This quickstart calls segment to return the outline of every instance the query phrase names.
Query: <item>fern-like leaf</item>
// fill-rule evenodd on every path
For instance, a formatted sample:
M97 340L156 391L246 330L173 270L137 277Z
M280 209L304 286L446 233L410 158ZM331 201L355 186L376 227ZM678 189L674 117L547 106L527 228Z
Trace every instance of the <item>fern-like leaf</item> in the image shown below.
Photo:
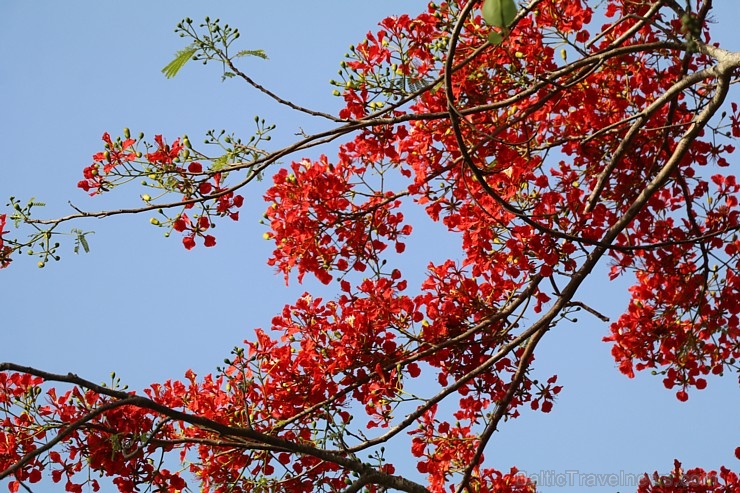
M162 69L162 72L166 78L173 78L180 70L192 57L198 50L197 46L194 43L177 52L174 59Z
M88 242L85 235L92 233L90 232L84 232L78 229L72 229L71 231L74 235L75 233L74 252L77 255L82 247L85 253L89 253L90 250Z
M264 50L258 49L260 50L242 50L238 52L235 56L236 57L251 56L255 56L264 59L268 59L268 57Z

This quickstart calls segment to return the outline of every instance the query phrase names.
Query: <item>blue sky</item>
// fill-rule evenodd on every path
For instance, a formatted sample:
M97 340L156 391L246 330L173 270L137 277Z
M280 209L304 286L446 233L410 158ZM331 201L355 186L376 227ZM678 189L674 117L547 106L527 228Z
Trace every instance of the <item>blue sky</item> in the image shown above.
M218 67L188 64L174 80L166 80L159 71L185 43L172 31L181 18L218 17L241 30L240 48L266 50L271 60L247 59L244 71L288 100L327 111L336 111L339 104L329 85L346 50L387 14L418 12L426 3L419 0L358 2L340 1L294 2L205 2L160 0L156 2L27 2L4 0L0 7L0 206L13 194L22 199L34 196L47 203L41 214L55 217L71 213L67 200L88 211L137 203L137 193L122 190L113 197L92 199L75 187L92 154L102 148L100 138L104 130L118 136L125 126L150 137L159 132L170 140L187 132L194 143L212 127L249 135L256 114L278 125L272 145L277 148L290 142L298 130L315 130L317 123L275 106L237 80L221 82ZM219 223L217 248L185 251L175 237L167 239L142 216L83 222L77 227L93 231L90 254L73 256L70 241L63 246L62 261L38 270L35 259L20 259L0 274L0 359L65 373L71 371L95 381L105 381L113 370L133 388L180 376L190 367L200 374L211 372L256 327L268 328L271 317L314 283L289 287L264 263L271 249L258 222L265 207L259 187L247 193L240 223ZM635 491L626 475L656 470L667 472L676 457L688 467L738 467L732 453L740 441L736 410L740 407L736 378L712 379L707 390L692 393L689 401L681 405L656 376L642 375L631 381L618 374L606 344L600 342L609 326L585 315L577 324L561 327L547 337L537 358L542 376L557 373L565 388L550 415L530 412L504 426L486 456L501 470L514 466L541 477L576 482L568 491L587 491L579 483L591 474L614 474L627 480L615 487L595 487L588 491ZM626 282L607 283L603 275L587 286L588 302L614 319L626 305ZM443 241L440 228L426 223L408 256L424 266L431 256L442 257L456 243ZM740 49L735 20L740 12L733 2L717 2L717 39L730 49ZM403 450L394 458L401 471L414 471L413 461ZM542 487L542 491L559 492L566 488Z

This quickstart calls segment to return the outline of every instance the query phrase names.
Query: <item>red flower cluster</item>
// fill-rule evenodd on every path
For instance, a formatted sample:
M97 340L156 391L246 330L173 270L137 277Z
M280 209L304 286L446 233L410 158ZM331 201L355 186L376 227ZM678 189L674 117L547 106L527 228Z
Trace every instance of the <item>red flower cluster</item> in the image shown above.
M83 171L84 180L78 182L78 187L88 192L92 190L91 196L108 190L109 183L105 177L116 167L122 164L133 161L138 157L133 147L136 142L135 139L130 138L120 141L113 142L109 134L107 132L101 137L105 144L105 151L99 152L93 155L93 164L85 168Z
M362 129L340 146L337 158L301 159L276 172L264 196L274 250L269 260L287 279L294 270L300 283L307 273L326 285L336 280L339 295L332 301L304 294L236 352L219 375L151 385L149 407L119 404L109 396L75 389L58 398L49 390L49 405L35 408L36 383L6 385L0 396L7 417L0 428L0 457L15 459L39 444L42 436L87 416L86 422L63 439L69 453L28 462L15 476L30 481L49 463L55 482L67 478L69 492L80 488L72 479L85 464L113 477L121 492L133 491L145 481L164 491L185 487L179 475L149 464L153 453L178 449L205 491L272 489L307 492L317 484L336 490L346 489L356 457L404 432L411 436L411 451L432 492L441 493L463 477L470 491L529 492L536 486L516 473L484 468L484 451L492 429L528 408L548 413L561 390L556 377L535 378L535 347L541 336L557 337L557 326L584 306L575 296L602 259L613 261L609 276L634 275L630 304L605 337L623 374L654 368L682 402L691 387L706 388L709 376L735 368L740 357L740 220L740 185L734 176L707 171L709 166L725 167L734 148L721 140L740 133L737 105L723 134L706 124L705 135L695 131L719 89L715 77L721 67L704 52L690 52L671 33L681 31L681 16L674 5L626 0L607 0L598 14L584 1L542 0L513 24L500 45L485 44L490 29L475 12L460 20L468 1L432 3L422 15L387 18L346 60L343 117ZM236 221L244 199L223 183L226 174L189 160L179 138L169 147L158 134L155 149L145 156L157 186L183 198L183 211L170 222L190 250L198 237L213 247L212 217L225 215ZM404 209L416 205L460 242L458 257L438 259L437 238L424 237L413 246L429 247L425 274L407 280L397 267L413 232ZM679 463L669 476L645 477L639 492L738 491L738 477L728 470L682 472ZM114 142L105 134L106 152L97 154L80 187L100 193L110 184L105 178L134 159L133 139ZM380 457L371 477L393 474L394 468ZM690 75L706 70L702 86L692 86ZM589 23L605 16L612 22L596 30ZM378 119L367 116L402 101ZM26 414L10 411L11 405L35 410ZM564 42L570 46L562 56L555 52ZM581 59L567 63L569 52Z
M27 454L32 454L40 445L46 435L45 429L35 426L34 415L27 413L10 416L6 413L6 417L0 421L0 472L12 466ZM42 379L21 373L0 373L0 411L6 410L16 402L26 400L35 394L37 387L42 384ZM16 472L15 479L8 484L9 489L12 493L18 491L21 481L36 483L41 480L44 463L38 457L27 463L25 467Z
M740 489L740 480L737 474L723 467L718 471L706 471L701 468L696 468L685 471L681 468L681 464L677 459L674 463L674 469L669 475L661 475L656 472L651 476L646 474L639 483L637 493L737 493Z
M389 242L394 242L396 252L403 252L405 248L402 238L411 233L411 226L403 223L404 215L396 210L402 202L392 194L372 189L360 193L367 199L360 202L358 192L350 180L366 169L365 163L352 161L349 154L336 165L330 164L324 155L316 163L306 160L292 164L292 173L281 169L273 178L275 184L265 193L265 200L273 204L266 212L272 231L270 235L277 245L268 264L276 266L287 278L291 270L297 267L299 282L307 272L316 276L321 282L328 284L333 278L331 271L345 272L349 270L365 271L369 262L374 262L387 247ZM349 152L353 148L349 145L344 149Z
M226 190L222 184L222 177L221 173L216 173L212 176L213 184L207 183L202 183L200 189L200 193L204 195L210 194L217 195L216 202L217 200L216 213L222 216L226 216L235 221L239 221L239 212L233 209L240 209L244 202L243 196L234 193L233 191L225 192Z
M14 249L10 246L5 244L3 235L9 232L5 230L7 214L0 214L0 269L7 267L11 261L10 255L11 255Z
M153 164L158 165L164 170L167 171L173 166L173 162L179 155L183 148L179 138L175 139L171 146L165 143L162 135L156 135L154 137L157 147L152 153L147 153L146 157L149 162Z
M737 274L740 268L740 241L727 236L740 225L740 210L737 205L740 186L734 176L713 175L710 184L700 180L691 193L696 197L712 196L712 205L705 211L702 223L695 218L691 228L677 224L661 203L661 210L646 224L637 225L641 229L647 227L656 242L664 241L669 244L623 260L621 265L636 268L638 284L631 288L632 299L628 310L611 328L612 333L606 340L615 342L612 352L622 371L630 377L638 370L663 367L664 383L667 388L679 387L677 398L683 401L688 399L687 389L692 386L703 390L707 385L706 375L722 373L740 358L740 280ZM675 243L692 236L706 237L702 242ZM708 258L716 259L715 266L707 265ZM663 202L675 199L664 193Z
M209 234L203 234L211 225L208 216L200 216L196 221L191 221L187 214L181 213L173 223L173 230L180 232L187 232L182 241L185 248L189 250L195 247L195 236L203 237L205 247L210 247L215 246L216 242L215 237Z
M239 218L239 213L236 209L240 208L244 202L243 197L231 191L225 191L222 187L222 173L214 173L205 180L200 182L195 186L185 186L181 187L190 191L183 197L183 201L188 201L195 195L206 196L215 195L215 207L200 205L203 213L196 221L192 221L184 211L173 221L172 226L175 231L186 233L182 241L186 249L190 250L196 246L195 237L203 237L205 247L215 246L216 240L214 236L205 233L212 225L209 216L212 210L217 216L226 216L237 222ZM191 162L188 167L188 173L195 175L203 174L203 166L197 162ZM195 204L190 202L183 208L192 209Z
M172 221L172 226L175 231L185 233L183 244L188 250L196 246L195 237L202 237L206 247L214 246L216 242L215 237L204 232L212 226L210 218L214 215L227 216L235 221L239 219L238 209L243 205L244 199L224 186L222 172L207 172L199 161L190 161L186 166L181 164L181 159L186 160L189 153L180 138L175 139L170 146L159 133L154 137L155 145L152 151L145 154L144 166L140 169L130 164L143 156L135 150L136 140L131 138L112 140L109 134L105 133L102 138L105 144L105 151L96 153L93 157L93 164L85 168L83 172L85 180L79 182L78 186L94 195L107 191L117 184L139 176L146 177L154 181L148 185L169 192L181 193L185 210L190 210L199 202L202 212L197 221L193 221L183 212ZM127 165L124 172L119 169L120 165ZM213 204L205 202L212 197Z
M556 284L576 277L600 243L615 244L599 253L614 258L613 278L627 270L637 272L629 311L612 326L613 353L623 371L657 367L666 374L666 387L679 386L678 399L687 399L687 386L706 387L706 373L720 373L740 357L738 318L738 245L731 235L738 228L737 191L734 176L713 177L709 183L696 168L715 162L722 167L734 147L696 138L669 180L657 187L641 208L633 212L635 202L666 161L699 110L687 98L661 99L684 75L680 53L657 54L646 47L661 41L661 32L636 21L648 7L637 2L610 1L605 7L607 15L625 14L593 41L588 25L594 14L586 3L545 0L515 26L502 48L481 49L480 26L471 20L457 39L455 60L473 60L446 77L460 119L458 132L451 131L449 119L432 115L448 114L450 102L445 88L424 92L407 107L414 119L397 110L393 115L408 123L371 127L340 148L338 163L301 161L277 173L265 197L271 205L267 212L276 248L269 262L287 275L295 267L300 281L307 271L324 283L390 260L383 224L391 225L391 239L412 232L399 228L403 195L424 206L429 217L461 236L464 258L430 266L419 295L411 298L414 323L409 328L420 348L456 342L419 360L437 370L437 381L446 386L480 368L489 356L512 339L508 319L496 317L526 292L534 313L544 312L562 295ZM443 73L437 48L448 38L461 2L448 2L413 19L406 16L387 19L356 48L347 63L342 118L364 118L400 88ZM471 426L424 423L414 447L428 459L420 464L438 490L450 480L446 472L459 470L475 450L475 423L490 404L501 399L523 353L513 352L461 387L457 420L469 420ZM574 44L586 55L623 46L620 56L607 56L601 65L544 82L539 74L565 74L547 33L573 33ZM551 380L544 387L525 376L508 412L514 417L523 402L548 413L560 388ZM374 185L376 176L388 177L393 170L395 192ZM712 62L706 57L690 58L689 69L697 72ZM630 131L631 122L648 107L642 131ZM544 159L557 149L563 158L548 167ZM716 269L706 263L708 258L718 258ZM620 224L628 213L633 220Z

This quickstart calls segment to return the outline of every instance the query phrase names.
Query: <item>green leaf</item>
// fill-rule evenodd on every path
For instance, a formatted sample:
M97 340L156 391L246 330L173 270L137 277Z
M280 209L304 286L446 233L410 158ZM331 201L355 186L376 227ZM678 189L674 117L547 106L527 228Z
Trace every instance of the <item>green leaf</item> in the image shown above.
M504 26L498 26L501 27L507 27L514 21L516 17L518 12L518 8L514 0L501 0L502 4L503 18Z
M513 22L517 15L518 9L514 0L485 0L482 9L482 14L487 24L494 27L505 28Z
M212 161L211 169L214 171L219 171L223 169L229 165L229 154L225 154Z
M194 43L177 52L174 59L167 65L162 70L166 78L173 78L179 71L192 57L196 53L198 49Z
M493 30L489 33L488 38L488 42L492 45L496 46L500 45L503 40L503 36L499 33Z
M237 57L250 56L255 56L264 59L268 59L268 57L264 50L242 50L240 51L233 56Z
M484 0L482 8L482 14L485 21L488 25L492 26L499 22L500 18L500 8L501 0Z
M85 253L89 253L89 245L84 235L80 235L79 238L80 243L85 252Z

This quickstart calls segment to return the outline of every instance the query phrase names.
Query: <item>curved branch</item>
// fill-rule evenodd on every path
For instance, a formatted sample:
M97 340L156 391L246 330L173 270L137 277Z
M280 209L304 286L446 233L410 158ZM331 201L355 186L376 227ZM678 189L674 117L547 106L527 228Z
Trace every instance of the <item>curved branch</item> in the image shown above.
M232 59L221 52L222 59L233 73L241 78L253 87L278 103L289 107L297 111L310 115L324 118L334 122L343 122L344 120L333 115L303 107L292 102L284 99L263 86L259 84L235 66Z

